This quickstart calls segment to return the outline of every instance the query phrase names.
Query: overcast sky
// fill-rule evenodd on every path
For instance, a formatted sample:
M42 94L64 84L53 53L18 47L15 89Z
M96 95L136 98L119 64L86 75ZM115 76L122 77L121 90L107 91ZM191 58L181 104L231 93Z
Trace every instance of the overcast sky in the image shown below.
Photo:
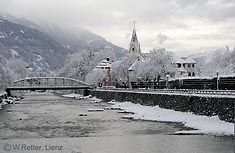
M159 47L164 47L177 53L182 55L225 47L227 44L231 49L235 44L235 0L0 0L0 11L9 13L17 17L21 17L32 20L35 22L47 21L62 26L81 26L101 36L115 44L128 49L130 38L133 27L133 22L135 19L136 23L137 35L141 44L141 49L144 51Z

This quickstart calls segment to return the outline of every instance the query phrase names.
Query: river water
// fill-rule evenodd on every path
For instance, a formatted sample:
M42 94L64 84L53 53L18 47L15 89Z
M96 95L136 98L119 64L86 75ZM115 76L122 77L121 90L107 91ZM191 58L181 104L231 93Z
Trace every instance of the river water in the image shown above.
M84 100L77 100L65 98L54 94L45 92L46 93L31 93L26 95L24 99L13 105L6 105L0 112L0 153L12 152L17 153L234 153L234 138L225 136L221 137L205 135L175 135L172 133L186 128L177 123L170 123L139 121L133 121L120 118L124 115L112 110L107 110L100 112L88 112L89 109L109 107L108 103L94 104Z

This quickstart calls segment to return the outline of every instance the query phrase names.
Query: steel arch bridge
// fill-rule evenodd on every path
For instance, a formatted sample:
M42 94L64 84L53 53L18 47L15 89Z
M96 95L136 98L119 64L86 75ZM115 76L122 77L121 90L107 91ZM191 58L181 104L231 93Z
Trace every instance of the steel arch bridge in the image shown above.
M33 90L31 91L40 90L71 90L84 89L88 90L93 88L92 86L82 81L70 78L62 77L30 77L18 80L17 80L13 82L12 86L6 88L6 92L10 95L10 91L15 90Z

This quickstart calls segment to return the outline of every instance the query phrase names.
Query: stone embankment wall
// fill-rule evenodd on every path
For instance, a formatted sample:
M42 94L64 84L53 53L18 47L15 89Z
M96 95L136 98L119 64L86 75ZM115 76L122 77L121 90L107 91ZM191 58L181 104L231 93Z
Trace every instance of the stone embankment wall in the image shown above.
M105 101L110 101L114 99L117 101L130 101L134 103L139 103L143 105L147 105L152 106L158 105L163 108L172 109L176 110L177 111L188 112L192 112L196 114L202 115L213 116L218 115L220 119L225 121L228 122L234 122L234 112L235 98L210 96L207 97L203 96L202 97L193 95L184 95L168 94L164 94L148 92L133 92L129 91L103 90L94 90L90 91L91 96L92 95L102 99Z

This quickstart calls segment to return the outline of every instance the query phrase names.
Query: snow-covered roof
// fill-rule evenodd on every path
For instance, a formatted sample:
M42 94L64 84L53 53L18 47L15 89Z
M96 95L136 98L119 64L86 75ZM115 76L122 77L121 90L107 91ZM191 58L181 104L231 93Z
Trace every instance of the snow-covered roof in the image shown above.
M188 57L184 62L185 63L191 63L196 64L196 61L192 58Z
M134 27L132 34L131 41L129 45L129 53L141 53L140 46L140 44L138 40L135 28Z
M189 63L196 64L197 63L194 59L190 57L186 58L182 58L181 56L181 58L177 56L174 56L173 59L173 63L178 63L182 64L185 63Z
M139 59L136 59L132 65L128 68L128 71L134 71L137 66L137 65L139 61Z
M111 67L111 63L107 58L103 60L95 67L98 68L110 68Z
M108 46L107 46L103 49L107 49L114 50L112 47Z
M174 56L173 59L173 63L183 63L185 61L183 59L177 56Z

